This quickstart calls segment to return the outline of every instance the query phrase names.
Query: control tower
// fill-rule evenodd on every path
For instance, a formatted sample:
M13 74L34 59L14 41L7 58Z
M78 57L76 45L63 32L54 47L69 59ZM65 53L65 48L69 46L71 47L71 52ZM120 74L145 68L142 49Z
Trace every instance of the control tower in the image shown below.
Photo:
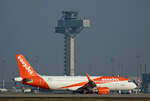
M62 17L57 22L57 26L55 28L55 32L58 33L63 34L64 36L64 59L65 75L72 76L74 76L75 73L74 72L75 63L74 62L75 58L74 55L75 54L74 47L74 39L76 36L77 35L84 29L82 28L89 27L90 25L90 21L87 19L80 19L78 16L78 12L76 11L62 11Z

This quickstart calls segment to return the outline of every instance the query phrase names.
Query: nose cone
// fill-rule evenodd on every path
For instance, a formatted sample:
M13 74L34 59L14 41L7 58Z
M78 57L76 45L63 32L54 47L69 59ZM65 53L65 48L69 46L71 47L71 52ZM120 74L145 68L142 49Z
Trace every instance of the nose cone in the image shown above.
M132 83L132 87L134 90L137 86L135 83Z

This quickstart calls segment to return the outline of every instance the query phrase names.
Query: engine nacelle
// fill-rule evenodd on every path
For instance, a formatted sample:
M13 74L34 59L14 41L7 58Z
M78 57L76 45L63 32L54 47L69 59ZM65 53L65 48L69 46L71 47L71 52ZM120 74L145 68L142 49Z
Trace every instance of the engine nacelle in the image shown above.
M98 87L97 90L98 90L98 94L103 95L108 95L110 91L108 87Z
M22 77L17 77L13 78L13 81L18 82L22 82L23 78L22 80Z

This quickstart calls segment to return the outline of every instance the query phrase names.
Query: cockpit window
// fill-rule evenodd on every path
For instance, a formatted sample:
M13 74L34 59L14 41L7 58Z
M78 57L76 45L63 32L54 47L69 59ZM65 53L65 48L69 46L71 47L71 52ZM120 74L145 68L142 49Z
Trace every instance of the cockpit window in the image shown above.
M134 82L132 80L128 80L128 82Z

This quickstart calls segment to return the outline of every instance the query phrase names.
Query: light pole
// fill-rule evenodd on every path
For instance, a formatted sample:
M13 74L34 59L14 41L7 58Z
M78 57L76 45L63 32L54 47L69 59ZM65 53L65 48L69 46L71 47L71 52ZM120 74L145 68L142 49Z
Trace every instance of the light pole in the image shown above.
M2 76L2 88L5 88L5 74L6 62L6 58L3 58L2 61L2 68L1 72Z
M114 76L114 70L115 72L114 67L114 63L115 61L114 57L111 57L110 60L112 64L112 76Z
M139 72L140 64L140 60L141 56L138 55L136 56L137 60L137 78L139 78Z

